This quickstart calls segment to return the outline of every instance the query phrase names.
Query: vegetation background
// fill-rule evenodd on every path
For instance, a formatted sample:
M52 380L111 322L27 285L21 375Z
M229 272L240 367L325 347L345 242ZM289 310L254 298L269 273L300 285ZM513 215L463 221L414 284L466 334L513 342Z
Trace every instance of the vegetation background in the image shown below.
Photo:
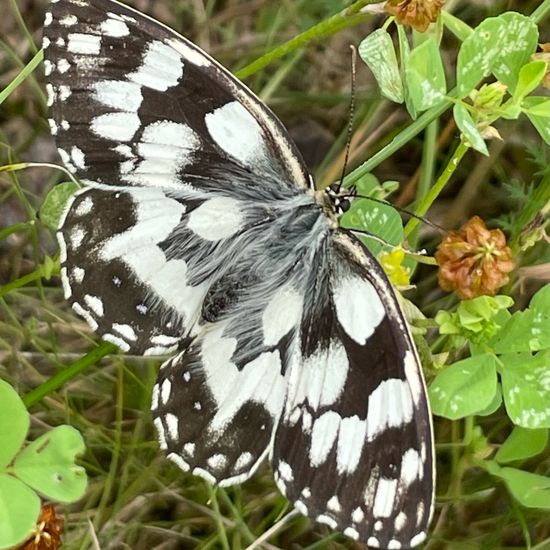
M98 359L86 355L97 343L86 324L67 307L55 269L57 249L53 233L36 216L51 186L64 179L59 170L42 167L0 174L0 374L23 395L69 366L79 365L82 372L32 405L31 439L59 423L74 426L83 434L87 449L81 460L90 478L87 494L77 504L56 509L65 519L64 548L144 549L245 548L291 510L286 500L278 493L267 465L242 486L214 491L204 481L183 473L160 455L148 409L151 391L160 361L119 355ZM550 519L546 510L521 507L501 484L475 465L476 452L491 453L509 436L512 426L502 408L475 422L486 436L464 440L464 422L437 418L436 427L438 446L438 501L433 529L425 549L550 549ZM248 75L244 82L272 107L285 124L321 185L338 179L342 171L350 95L350 48L383 24L386 16L364 14L333 28L339 32L289 48L287 55ZM236 73L267 52L330 18L349 4L340 0L224 0L127 0L129 4L177 29ZM470 150L428 215L429 220L453 230L475 213L490 225L510 229L533 190L529 185L541 165L548 164L548 150L526 118L498 125L502 140L490 140L488 158ZM48 129L42 70L27 75L22 70L39 48L46 0L2 0L0 26L0 93L20 74L24 81L7 95L0 95L0 167L20 162L60 163ZM409 206L423 187L429 186L448 160L460 137L449 111L375 169L379 181L397 181L401 185L389 199L401 206ZM382 98L370 71L360 60L357 65L356 110L348 171L377 152L411 122L405 109ZM360 548L358 544L298 515L285 523L263 548ZM536 290L550 279L548 245L541 241L524 257L509 291L519 307L525 307ZM511 9L527 15L542 4L536 0L449 0L444 8L472 27L489 17ZM428 316L456 306L456 300L439 289L434 267L423 267L415 272L416 290L407 295ZM448 79L453 79L459 40L445 32L441 48ZM524 470L548 475L550 468L548 444L539 454L521 463ZM441 236L425 226L413 244L433 251ZM550 41L549 21L541 24L541 43Z

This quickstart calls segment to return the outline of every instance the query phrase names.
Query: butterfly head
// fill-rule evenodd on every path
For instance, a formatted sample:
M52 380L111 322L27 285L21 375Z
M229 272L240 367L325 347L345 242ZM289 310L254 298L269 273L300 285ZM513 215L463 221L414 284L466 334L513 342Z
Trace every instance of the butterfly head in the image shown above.
M352 201L356 193L356 188L353 186L349 188L343 188L340 182L335 182L324 189L323 192L328 202L337 216L339 216L349 210Z

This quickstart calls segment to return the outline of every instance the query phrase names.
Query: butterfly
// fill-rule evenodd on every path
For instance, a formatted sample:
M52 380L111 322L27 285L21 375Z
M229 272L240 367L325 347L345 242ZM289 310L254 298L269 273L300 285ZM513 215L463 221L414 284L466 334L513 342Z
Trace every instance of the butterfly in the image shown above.
M113 0L52 0L45 17L43 43L49 123L63 163L84 185L67 204L58 232L63 290L74 311L102 338L130 354L170 356L161 367L152 397L152 413L162 449L175 464L215 485L226 486L246 481L267 457L279 489L299 512L373 548L406 549L423 542L433 510L434 458L431 418L419 357L395 293L382 268L353 232L339 227L338 220L346 200L338 185L319 191L300 154L279 120L249 89L195 45L162 24Z

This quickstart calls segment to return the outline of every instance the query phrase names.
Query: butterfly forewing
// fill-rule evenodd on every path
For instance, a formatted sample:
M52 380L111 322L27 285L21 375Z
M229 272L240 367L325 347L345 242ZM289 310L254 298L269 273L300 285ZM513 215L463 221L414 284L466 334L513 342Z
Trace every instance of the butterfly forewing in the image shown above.
M236 164L257 175L274 172L282 185L309 186L308 174L298 152L280 123L267 107L222 67L193 44L163 25L113 0L61 0L52 3L46 17L44 39L48 102L51 114L50 125L65 164L82 179L113 185L139 185L178 188L191 179L196 187L208 175Z
M87 185L70 200L58 230L63 288L74 310L103 338L134 354L174 354L161 368L151 404L162 447L177 465L216 484L228 485L246 480L269 451L278 486L301 512L375 548L409 548L423 541L431 513L434 483L432 437L429 410L418 357L393 290L374 257L348 232L337 229L335 213L317 192L298 152L279 121L249 90L199 48L161 24L113 0L52 0L45 22L44 46L50 126L65 165Z

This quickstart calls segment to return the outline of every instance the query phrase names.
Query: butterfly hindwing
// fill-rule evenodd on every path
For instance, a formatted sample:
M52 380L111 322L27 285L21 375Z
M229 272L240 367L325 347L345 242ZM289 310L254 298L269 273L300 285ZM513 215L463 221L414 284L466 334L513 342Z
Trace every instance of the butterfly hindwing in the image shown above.
M324 323L316 327L309 324L307 314L302 323L302 361L290 366L287 402L275 435L272 460L277 484L300 512L374 548L409 548L423 541L431 514L433 494L433 454L429 410L416 351L393 291L380 267L360 242L347 232L339 231L334 236L329 261L325 304L308 314L315 319L324 319ZM318 344L309 350L304 331Z
M186 349L163 365L154 391L152 409L161 444L169 458L185 470L189 470L213 483L228 485L244 481L251 475L267 453L275 425L282 409L286 392L286 384L282 371L282 358L278 349L258 350L255 358L239 366L235 353L238 342L225 322L204 327L203 331Z

